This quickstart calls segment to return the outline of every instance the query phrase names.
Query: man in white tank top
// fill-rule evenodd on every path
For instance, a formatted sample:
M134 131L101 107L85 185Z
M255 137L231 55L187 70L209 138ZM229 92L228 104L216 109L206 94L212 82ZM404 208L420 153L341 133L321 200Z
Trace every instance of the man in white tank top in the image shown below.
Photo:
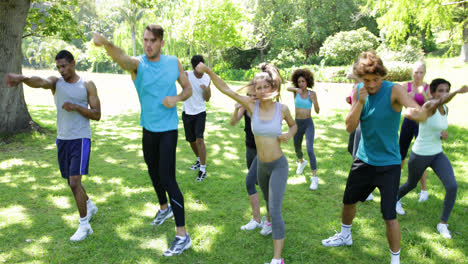
M42 88L51 90L54 96L57 112L57 145L59 166L63 178L67 179L69 185L73 193L78 209L80 215L79 226L76 232L70 239L72 241L79 241L84 239L93 232L88 220L99 210L91 201L87 195L85 190L81 183L82 175L87 175L88 171L91 142L91 132L89 123L89 119L99 121L101 116L100 109L100 102L95 84L91 81L87 81L76 74L75 67L75 61L73 56L69 51L63 50L57 54L55 59L57 68L62 78L52 77L44 78L33 76L27 76L10 73L6 74L6 81L8 86L16 86L23 82L32 88Z
M205 101L209 101L211 95L210 86L211 78L206 74L197 72L195 68L200 62L204 62L203 56L199 55L192 56L191 63L194 70L186 72L187 75L192 87L192 96L183 102L183 109L182 118L184 125L186 139L189 143L197 159L197 160L189 169L194 170L199 169L196 181L202 181L207 176L206 171L206 147L203 136L205 128L206 118L206 108Z

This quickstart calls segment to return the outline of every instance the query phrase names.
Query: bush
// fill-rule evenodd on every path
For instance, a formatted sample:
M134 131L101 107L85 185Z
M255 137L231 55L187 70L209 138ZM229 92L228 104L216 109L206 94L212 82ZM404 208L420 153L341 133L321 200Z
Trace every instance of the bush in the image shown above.
M383 44L377 49L377 52L382 59L386 61L400 61L409 63L413 63L420 60L424 57L424 53L421 47L418 39L414 37L409 37L406 44L400 47L397 51L393 50L389 47Z
M279 68L285 68L290 67L296 65L303 65L305 61L305 55L300 51L296 49L292 50L288 50L284 49L279 53L275 59L271 60L272 64Z
M411 80L412 76L412 64L405 62L397 61L393 61L391 62L385 62L384 65L386 66L387 70L387 75L384 79L395 82L399 82Z
M323 45L320 49L319 55L324 57L327 62L333 62L340 65L347 65L352 64L355 59L364 51L376 48L378 44L378 38L370 32L363 28L359 28L361 29L350 31L344 31L328 37L325 41Z

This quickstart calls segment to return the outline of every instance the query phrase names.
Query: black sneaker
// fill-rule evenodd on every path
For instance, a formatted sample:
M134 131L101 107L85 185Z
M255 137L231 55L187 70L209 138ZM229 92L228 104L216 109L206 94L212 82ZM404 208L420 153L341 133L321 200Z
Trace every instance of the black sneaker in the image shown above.
M207 177L206 170L205 172L199 171L198 175L196 179L196 181L202 181Z
M200 168L200 161L197 160L190 168L190 170L196 170Z

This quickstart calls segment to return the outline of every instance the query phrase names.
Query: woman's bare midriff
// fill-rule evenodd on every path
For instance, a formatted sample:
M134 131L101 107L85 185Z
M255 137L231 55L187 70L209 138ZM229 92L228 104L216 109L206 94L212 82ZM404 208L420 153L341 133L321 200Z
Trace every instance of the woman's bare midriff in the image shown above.
M295 118L298 119L306 119L311 117L311 109L300 108L296 108L295 111Z
M255 136L255 140L257 148L257 156L260 161L265 162L271 162L277 160L283 156L283 153L281 149L279 140L275 137L274 137Z

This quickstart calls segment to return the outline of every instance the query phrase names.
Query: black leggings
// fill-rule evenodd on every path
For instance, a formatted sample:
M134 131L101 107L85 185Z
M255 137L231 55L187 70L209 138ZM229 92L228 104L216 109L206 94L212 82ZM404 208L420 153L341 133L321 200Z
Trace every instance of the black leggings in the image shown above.
M177 130L162 132L153 132L143 129L143 137L142 141L144 158L147 165L150 177L159 200L159 204L162 205L168 203L166 192L168 193L176 224L177 227L185 226L184 203L184 199L176 180L175 172L176 150L178 134Z

